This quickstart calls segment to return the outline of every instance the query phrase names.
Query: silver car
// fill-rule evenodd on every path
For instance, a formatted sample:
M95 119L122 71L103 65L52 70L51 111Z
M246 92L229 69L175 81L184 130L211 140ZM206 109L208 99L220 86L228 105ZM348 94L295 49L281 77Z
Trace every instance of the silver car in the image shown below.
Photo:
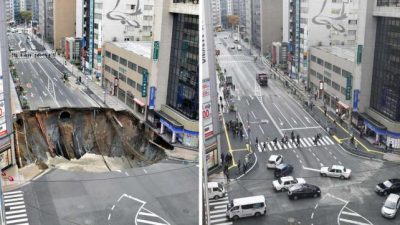
M384 203L382 207L381 212L382 216L386 217L387 218L394 218L400 206L400 195L395 194L391 193L393 194L390 194Z

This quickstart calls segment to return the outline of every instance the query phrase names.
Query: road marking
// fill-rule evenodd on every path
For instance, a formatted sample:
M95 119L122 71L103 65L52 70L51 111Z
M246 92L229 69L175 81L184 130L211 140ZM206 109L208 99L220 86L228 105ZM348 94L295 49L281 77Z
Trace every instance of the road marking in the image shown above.
M289 130L297 130L312 129L318 129L323 127L320 126L316 126L312 127L302 127L294 128L290 128L280 129L284 131Z
M320 166L323 167L324 166L323 163L320 163Z
M307 122L311 124L311 122L307 116L305 116L305 118L307 121Z
M144 173L146 173L147 175L147 173L146 169L143 169Z
M214 205L223 205L221 204L227 205L225 204L229 203L228 199L227 201L222 201L209 203L209 205L213 206Z
M39 97L42 103L44 103L44 101L42 97L40 95Z
M21 197L24 195L20 194L16 194L12 195L5 195L4 198L5 199L17 197Z
M301 138L300 141L302 146L307 146L303 140L303 138Z
M16 214L21 213L26 213L26 209L21 209L23 210L18 210L5 212L6 215Z
M265 134L263 129L262 129L261 125L259 125L260 131L261 129L262 134Z
M255 119L257 119L253 111L251 111L251 113Z
M283 123L281 119L280 118L279 116L278 118L281 126L283 126Z
M302 164L302 160L299 160L300 164Z
M277 107L275 103L273 103L273 104L283 117L287 122L288 122L289 126L293 128L293 126L291 126L290 122L288 120L284 115L281 110Z
M334 156L332 157L336 160L337 159L336 156Z
M317 156L316 158L319 163L320 161L320 160Z
M296 157L299 158L298 154L296 154Z
M226 209L222 209L218 210L214 210L210 211L210 214L223 213L227 212L226 211Z
M310 144L307 138L302 139L304 140L305 143L306 141L307 146L310 147L313 145L311 144Z
M226 211L227 206L226 205L222 205L221 206L217 206L213 207L216 209L220 209L225 208Z
M236 165L232 151L232 149L230 141L228 134L228 129L227 131L225 120L223 116L222 117L223 122L223 126L225 134L225 135L228 145L228 151L230 152L232 156L232 160L233 164L232 166L236 166Z
M303 165L303 169L317 172L320 172L320 169L317 169L305 167Z
M278 140L277 145L280 151L281 149L282 151L282 148L279 142Z
M246 100L247 104L250 105L249 101L248 100L247 98Z
M341 165L343 164L339 161L337 162Z
M296 125L297 125L297 122L296 121L293 117L291 118Z
M314 211L311 215L311 219L313 219L314 213Z
M290 143L291 142L287 142L287 144L289 148L293 148L295 146L292 147Z
M357 213L352 212L342 211L342 214L354 216L359 216L359 214Z
M336 144L327 136L322 137L324 138L324 140L333 145L334 144Z
M26 218L22 218L24 219L11 220L6 222L7 225L12 224L23 222L27 222L29 220Z
M339 221L340 221L352 224L361 225L371 225L371 224L359 222L357 221L351 220L340 218Z

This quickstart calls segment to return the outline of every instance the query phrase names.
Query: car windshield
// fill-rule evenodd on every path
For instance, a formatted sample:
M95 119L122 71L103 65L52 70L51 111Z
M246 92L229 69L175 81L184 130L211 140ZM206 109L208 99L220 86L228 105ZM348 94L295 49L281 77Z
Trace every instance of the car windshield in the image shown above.
M218 183L218 187L221 191L223 188L223 187L222 183Z
M280 179L279 177L278 181L281 185L282 182L281 177Z
M396 209L396 203L391 201L386 201L385 203L385 207L389 209Z
M388 180L382 183L388 188L390 188L392 185L392 183Z

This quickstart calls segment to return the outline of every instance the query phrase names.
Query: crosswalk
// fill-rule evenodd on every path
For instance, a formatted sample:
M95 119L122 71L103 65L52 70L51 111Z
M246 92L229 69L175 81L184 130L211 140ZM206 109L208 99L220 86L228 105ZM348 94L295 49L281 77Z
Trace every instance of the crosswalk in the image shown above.
M278 141L276 145L271 141L267 143L265 143L265 147L264 149L261 143L257 144L257 148L259 152L270 151L275 151L289 149L297 148L296 144L289 140L288 143L284 144L283 143ZM324 136L319 139L318 144L319 145L314 145L314 137L310 137L300 138L300 147L305 147L322 146L333 145L335 144L328 136Z
M340 220L340 224L349 224L366 225L371 225L373 224L364 217L352 210L347 207L345 207L340 214L339 218L338 219L338 223Z
M23 193L22 191L13 191L9 192L5 192L4 195L4 201L6 221L6 225L29 225L28 220L27 212L26 211Z
M211 200L209 201L210 211L210 225L232 225L233 223L228 220L226 216L227 206L227 205L229 201L228 194L226 194L226 196L217 200Z

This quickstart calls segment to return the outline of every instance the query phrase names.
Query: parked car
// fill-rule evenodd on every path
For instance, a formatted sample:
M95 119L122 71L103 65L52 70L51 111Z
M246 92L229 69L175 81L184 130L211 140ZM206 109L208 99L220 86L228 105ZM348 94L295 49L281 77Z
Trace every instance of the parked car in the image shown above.
M240 51L242 50L242 46L241 45L237 45L237 50Z
M286 164L282 163L277 166L276 167L274 172L274 176L277 178L278 178L290 175L293 171L293 166L289 164Z
M314 197L314 198L322 196L321 195L321 191L319 187L311 184L297 184L299 185L295 185L290 188L289 187L288 195L289 199L297 200L297 199L301 198Z
M285 176L287 177L282 177L277 180L275 180L272 182L273 186L276 191L283 191L287 190L291 187L297 184L304 184L307 182L302 178L294 178L291 176Z
M390 179L376 185L375 192L380 195L387 195L391 193L395 193L400 192L400 179Z
M393 218L395 217L400 206L400 195L394 194L393 193L388 196L381 209L381 215L387 218Z
M210 199L214 199L223 198L226 194L226 190L224 188L223 184L219 182L208 182L208 198Z
M268 86L268 75L264 73L261 73L256 75L256 79L257 83L261 86Z
M342 179L349 179L351 174L351 170L343 166L337 165L333 165L330 167L322 167L320 170L320 175L325 177L327 176L332 177L336 177Z
M281 155L271 155L268 160L267 165L266 164L267 169L270 168L277 168L275 167L283 162L283 156Z
M235 45L231 45L230 47L231 49L235 49Z

